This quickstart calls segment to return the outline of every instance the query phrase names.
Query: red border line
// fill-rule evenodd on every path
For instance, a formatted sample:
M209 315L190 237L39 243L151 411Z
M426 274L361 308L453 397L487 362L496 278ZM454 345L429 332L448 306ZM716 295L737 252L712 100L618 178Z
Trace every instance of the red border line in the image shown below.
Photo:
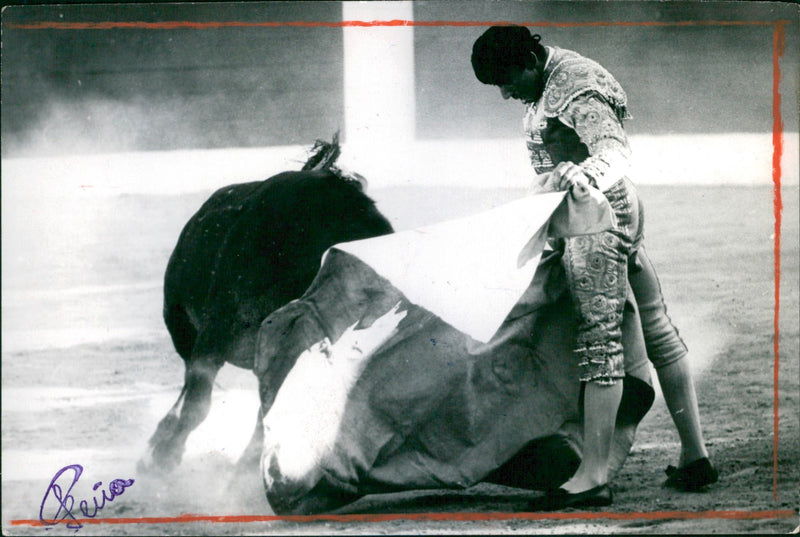
M174 517L150 517L98 519L93 518L64 521L74 524L155 524L205 522L220 523L287 522L307 523L316 522L362 522L369 523L402 520L419 521L489 521L512 520L597 520L602 519L625 520L661 520L718 519L741 520L794 518L796 514L794 510L730 511L661 511L641 513L584 512L572 513L479 513L475 512L453 513L425 513L322 515L296 515L292 516L226 515L219 516L186 514ZM51 526L41 520L10 520L10 526L32 526L36 527Z
M157 22L135 21L69 22L48 21L25 23L11 23L4 25L6 29L29 30L40 30L44 29L63 30L147 29L152 30L245 28L305 27L309 28L382 27L481 27L499 25L515 25L533 27L605 27L612 26L635 27L675 27L698 26L764 26L789 23L791 21L727 21L721 20L699 21L654 21L632 22L624 21L602 22L521 22L499 21L420 21L395 19L366 21L352 20L327 22L305 21L285 21L259 22L225 21L202 22L184 21L163 21Z
M251 22L229 21L206 22L176 21L149 22L141 21L115 22L52 22L12 23L3 25L7 29L30 30L51 29L55 30L160 29L210 29L231 28L322 27L338 28L351 27L482 27L500 25L515 25L533 27L676 27L699 26L773 26L773 161L772 166L774 221L774 339L773 343L774 361L773 381L774 413L773 436L773 500L777 502L779 427L779 340L781 237L782 204L781 185L781 160L783 152L783 128L780 87L780 62L785 46L785 26L792 23L786 20L766 21L711 21L577 22L440 21L396 20L321 22L299 21L273 22ZM119 524L195 522L199 521L222 522L293 521L297 522L326 521L360 521L365 522L402 519L415 520L497 520L520 519L536 520L591 519L682 519L715 518L739 519L790 518L795 516L795 511L715 511L693 512L677 511L638 513L438 513L363 515L263 516L219 516L185 515L174 517L159 517L92 519L83 519L76 521L82 524ZM11 520L10 525L46 526L41 520Z
M774 227L774 336L773 347L774 357L773 372L774 408L773 441L773 501L777 501L778 475L779 421L779 338L781 262L781 222L782 216L781 173L781 159L783 151L783 125L781 113L781 104L780 81L781 77L780 62L785 46L785 23L775 23L773 30L773 158L772 163Z

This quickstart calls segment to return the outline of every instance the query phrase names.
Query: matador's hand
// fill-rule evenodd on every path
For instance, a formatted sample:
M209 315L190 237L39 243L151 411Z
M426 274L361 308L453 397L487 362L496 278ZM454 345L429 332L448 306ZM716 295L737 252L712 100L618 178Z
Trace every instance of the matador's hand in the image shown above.
M572 162L560 162L557 167L553 170L553 183L558 190L570 190L572 195L576 200L580 200L589 196L589 189L590 183L582 168Z

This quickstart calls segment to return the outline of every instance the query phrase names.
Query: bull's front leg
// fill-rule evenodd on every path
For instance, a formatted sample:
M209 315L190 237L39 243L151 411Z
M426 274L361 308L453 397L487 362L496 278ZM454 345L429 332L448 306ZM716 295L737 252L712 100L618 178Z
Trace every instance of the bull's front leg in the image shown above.
M264 444L261 460L261 468L267 499L276 513L289 513L305 512L304 501L321 480L326 459L333 451L350 392L375 351L393 334L406 312L398 312L399 304L366 328L356 331L356 323L349 327L334 344L325 338L312 345L299 356L279 388L271 388L275 394L270 408L264 410L263 426ZM262 401L266 394L262 390Z
M185 382L180 396L169 412L158 425L156 431L150 439L147 452L138 465L139 471L172 470L180 463L188 436L207 416L210 410L213 384L221 365L211 357L192 358L186 362Z
M264 439L262 422L263 416L263 411L259 408L255 427L250 440L247 446L237 462L234 474L236 478L250 473L250 470L257 467L260 462L260 456L262 452Z

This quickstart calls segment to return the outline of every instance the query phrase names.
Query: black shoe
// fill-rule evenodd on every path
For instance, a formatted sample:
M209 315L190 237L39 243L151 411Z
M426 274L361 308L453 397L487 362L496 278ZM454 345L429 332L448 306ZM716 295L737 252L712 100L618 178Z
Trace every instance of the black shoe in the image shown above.
M608 485L604 484L582 492L576 493L570 493L563 488L559 488L554 491L534 500L529 504L532 511L553 511L568 508L607 506L613 504L613 497L612 492Z
M703 457L692 462L680 468L669 465L665 471L668 477L663 486L676 489L682 491L697 491L708 485L712 484L718 481L719 474L707 457Z

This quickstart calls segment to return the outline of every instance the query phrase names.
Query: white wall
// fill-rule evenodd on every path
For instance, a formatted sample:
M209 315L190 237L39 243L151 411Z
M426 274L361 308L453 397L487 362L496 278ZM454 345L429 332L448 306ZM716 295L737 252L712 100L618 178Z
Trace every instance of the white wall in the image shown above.
M169 194L213 189L233 183L261 180L281 171L299 169L306 158L306 146L100 154L44 158L2 159L2 196L4 209L17 200L85 193L154 193ZM526 186L531 173L524 144L521 139L441 141L399 143L380 151L366 151L358 144L344 144L340 164L366 176L372 188L403 185L455 186L487 188ZM724 135L689 135L635 136L630 139L635 154L631 176L636 184L721 184L752 185L772 183L772 136L768 134L728 134ZM798 184L798 133L786 133L783 138L782 184Z

